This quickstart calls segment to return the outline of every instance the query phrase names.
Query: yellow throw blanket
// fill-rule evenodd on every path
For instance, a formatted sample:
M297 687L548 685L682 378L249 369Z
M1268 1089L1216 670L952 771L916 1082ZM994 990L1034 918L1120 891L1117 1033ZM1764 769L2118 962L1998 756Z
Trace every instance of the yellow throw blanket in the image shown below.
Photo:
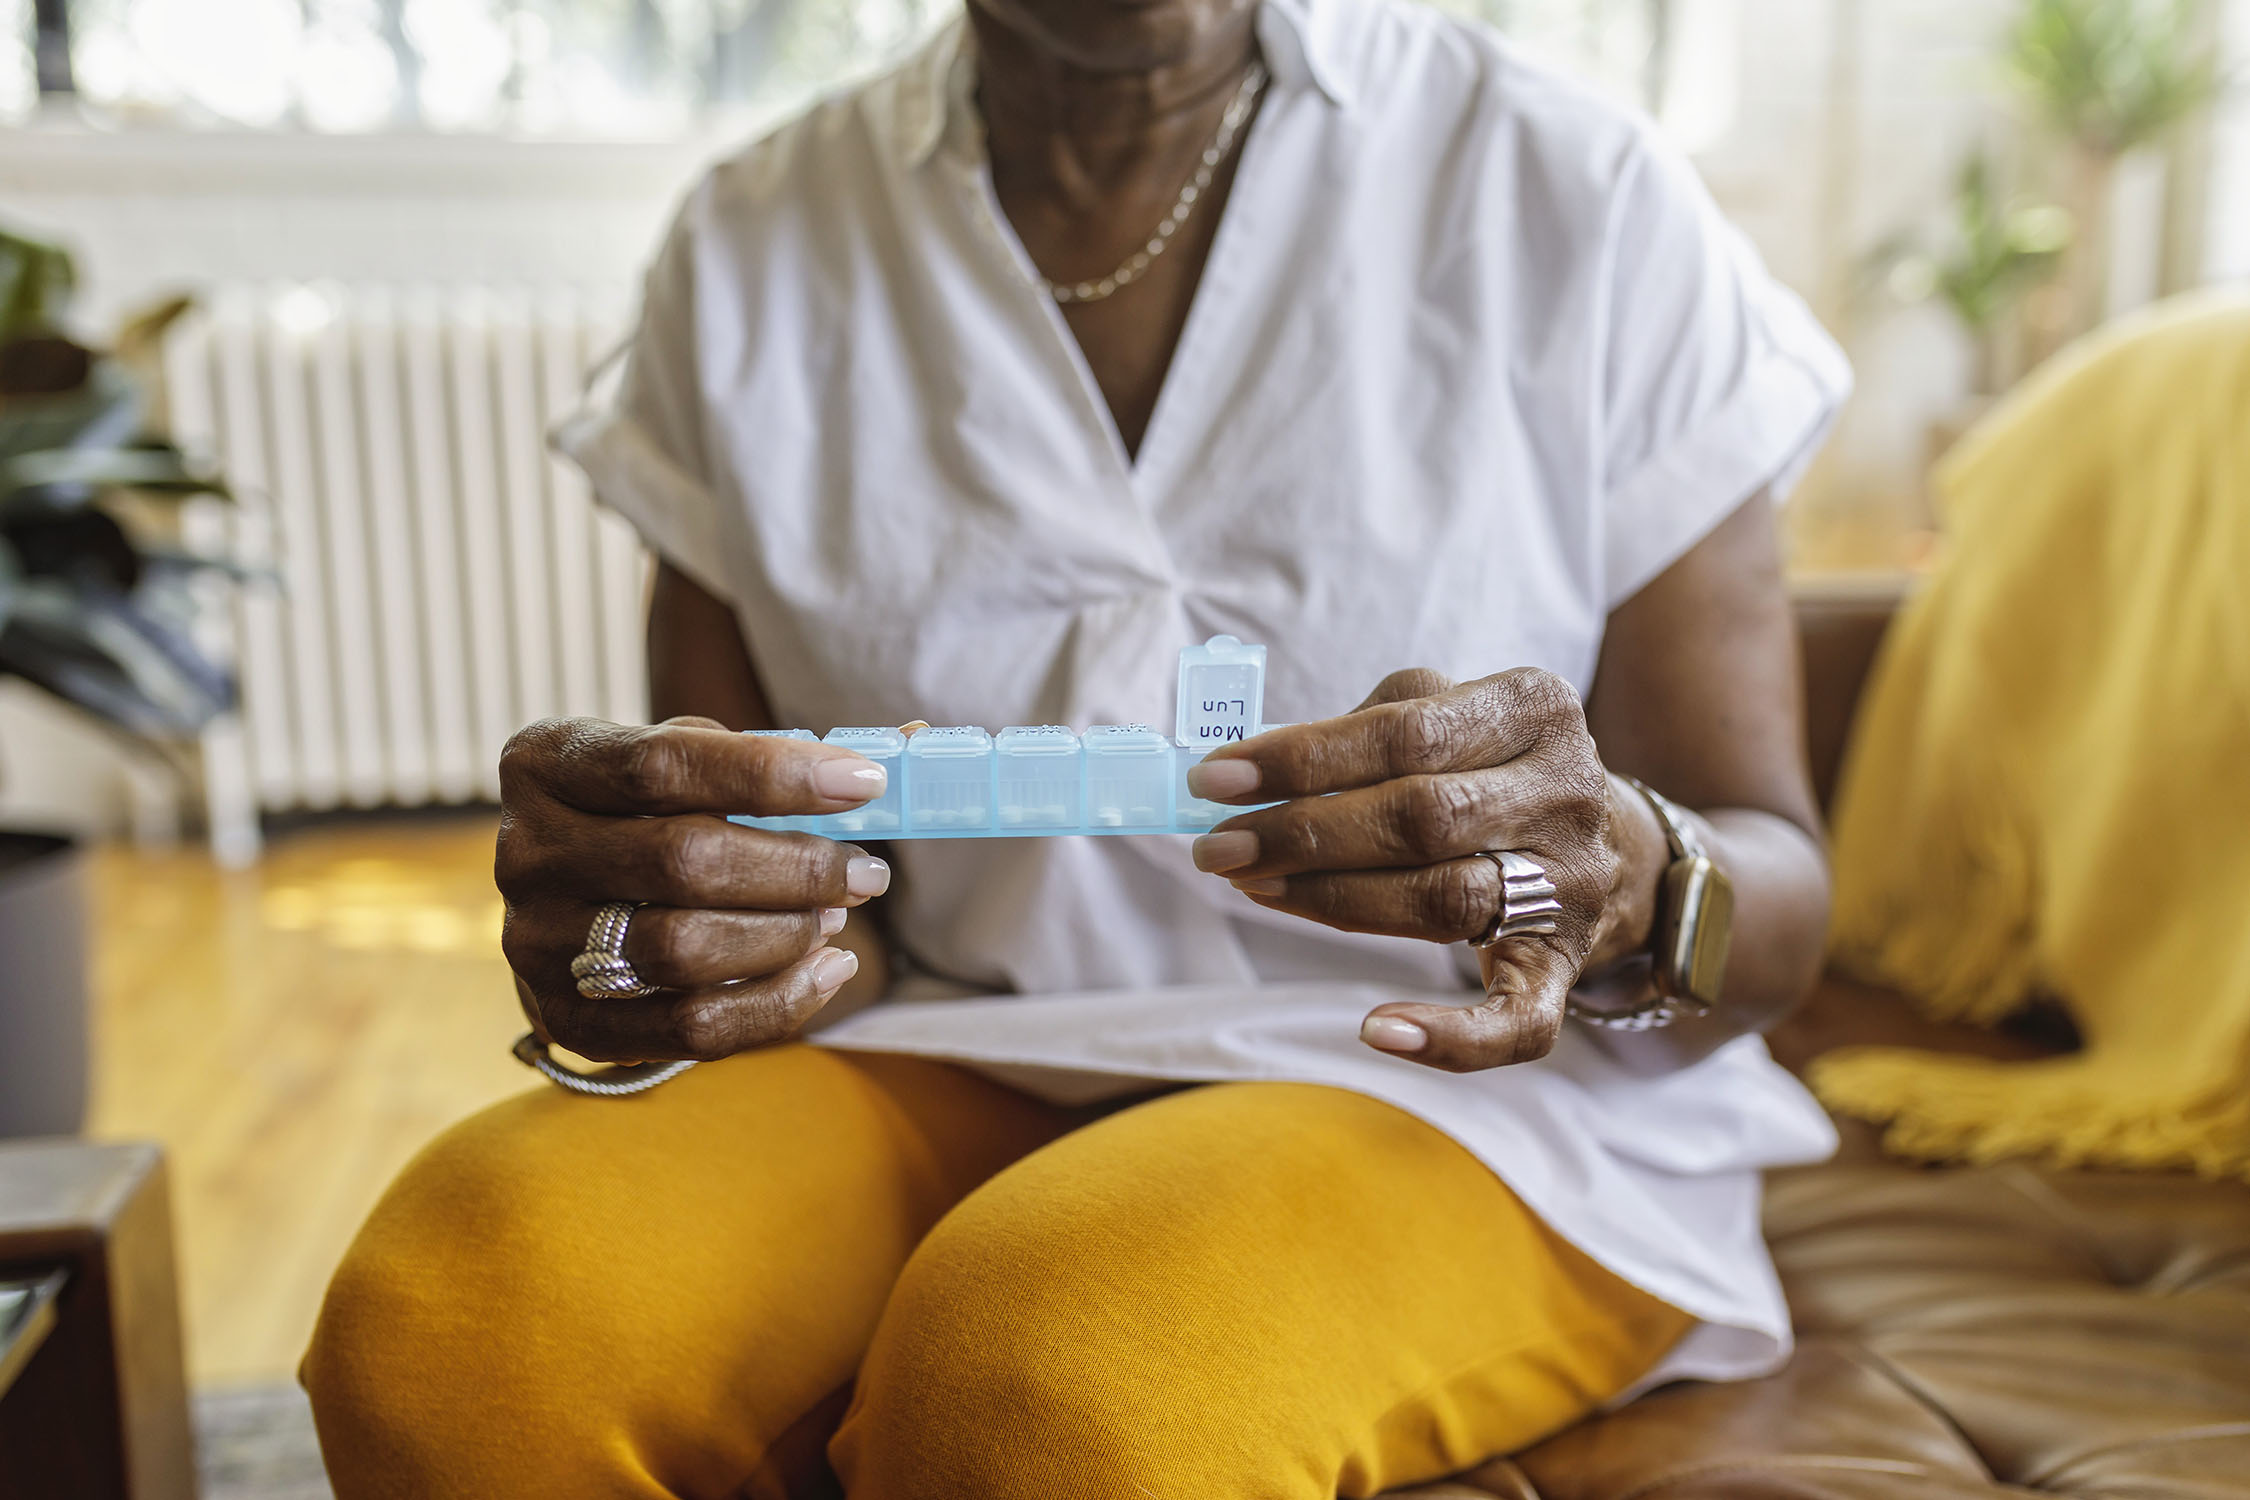
M1886 1145L1913 1158L1981 1161L2006 1156L2250 1178L2250 299L2205 296L2163 308L2057 361L1963 441L1940 473L1949 549L1930 586L1903 611L1876 671L1838 801L1833 953L1843 971L1912 994L1934 1017L1994 1024L2039 991L2062 998L2085 1036L2080 1055L2014 1064L1873 1047L1834 1053L1813 1071L1815 1089L1835 1109L1889 1123Z

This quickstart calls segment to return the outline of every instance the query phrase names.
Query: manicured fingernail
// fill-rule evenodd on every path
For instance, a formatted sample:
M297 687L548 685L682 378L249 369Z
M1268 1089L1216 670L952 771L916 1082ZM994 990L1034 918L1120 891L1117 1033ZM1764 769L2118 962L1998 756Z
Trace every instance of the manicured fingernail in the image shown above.
M1278 898L1286 893L1287 883L1283 877L1266 877L1233 881L1234 887L1246 894Z
M1191 849L1191 857L1198 870L1213 873L1221 873L1252 864L1259 856L1259 841L1256 833L1245 830L1232 830L1205 835L1196 839Z
M815 789L823 796L833 800L859 802L881 797L887 786L887 773L881 765L856 757L838 757L822 761L814 769L812 778Z
M1396 1017L1384 1016L1371 1016L1364 1021L1360 1033L1361 1040L1373 1048L1394 1053L1412 1053L1421 1051L1428 1043L1428 1034L1422 1027Z
M823 937L833 936L844 927L848 914L847 909L842 907L830 907L822 910L820 916L820 930Z
M857 971L859 960L850 950L825 949L815 958L812 975L816 990L824 1001L832 997Z
M1209 800L1225 800L1249 794L1257 789L1260 779L1259 768L1254 762L1241 759L1214 759L1201 762L1189 770L1186 778L1188 790L1197 797Z
M863 898L879 896L887 890L891 880L891 870L886 862L875 857L862 855L850 858L847 865L847 889L851 895Z

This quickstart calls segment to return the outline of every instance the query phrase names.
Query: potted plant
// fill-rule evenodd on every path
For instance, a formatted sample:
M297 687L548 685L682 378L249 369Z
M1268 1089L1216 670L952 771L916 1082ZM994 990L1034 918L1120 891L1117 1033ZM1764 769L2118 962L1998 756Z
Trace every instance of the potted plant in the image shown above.
M1919 247L1910 239L1895 240L1878 251L1877 261L1892 294L1904 303L1940 300L1953 315L1971 345L1970 404L1979 411L2019 375L2022 361L2012 339L2015 311L2027 294L2053 277L2076 237L2069 212L2032 197L2002 193L1990 158L1981 153L1971 156L1960 169L1953 200L1953 225L1942 243Z
M91 350L65 333L62 319L76 279L68 255L56 248L0 231L0 675L22 679L139 747L169 748L187 741L233 702L232 676L197 647L190 628L196 609L190 584L214 564L171 545L171 512L188 495L226 496L222 486L160 435L152 406L152 364L165 329L186 307L171 302L127 326L110 352ZM0 1136L74 1133L82 1123L87 1091L87 1025L81 856L75 839L50 829L0 829Z
M2211 7L2203 0L2027 0L2006 45L2005 66L2041 121L2059 137L2063 151L2063 201L2080 230L2061 267L2053 311L2033 330L2036 359L2095 327L2104 319L2112 200L2120 164L2130 153L2154 145L2213 99L2222 85Z

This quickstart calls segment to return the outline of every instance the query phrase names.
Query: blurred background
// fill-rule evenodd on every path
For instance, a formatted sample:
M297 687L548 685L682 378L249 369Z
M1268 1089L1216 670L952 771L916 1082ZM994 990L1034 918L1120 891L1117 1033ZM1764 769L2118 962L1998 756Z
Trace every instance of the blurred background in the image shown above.
M329 1268L379 1186L435 1129L526 1080L505 1051L517 1028L488 874L495 751L514 726L553 712L638 718L644 557L540 441L630 318L640 266L697 165L840 82L885 65L951 12L944 0L0 0L0 827L46 832L0 870L0 944L34 928L59 952L19 962L0 999L0 1090L36 1077L48 1128L162 1140L173 1155L192 1370L205 1400L214 1494L321 1494L300 1449L257 1455ZM2068 340L2163 296L2250 276L2250 0L1444 0L1650 112L1697 163L1722 205L1851 351L1860 395L1787 519L1803 588L1920 568L1939 539L1926 480L1934 457L1991 402ZM52 467L49 415L67 397L72 465ZM90 904L91 943L76 947L77 901ZM48 902L9 916L19 886Z

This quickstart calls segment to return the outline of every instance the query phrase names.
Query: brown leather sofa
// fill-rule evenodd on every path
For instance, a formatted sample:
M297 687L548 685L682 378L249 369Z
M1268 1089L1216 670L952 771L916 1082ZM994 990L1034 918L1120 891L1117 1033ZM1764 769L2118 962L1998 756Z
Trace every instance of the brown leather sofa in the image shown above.
M1797 1323L1798 1352L1776 1376L1733 1386L1674 1385L1458 1481L1413 1492L1418 1500L1945 1500L2036 1494L2123 1500L2239 1500L2250 1495L2250 1186L2174 1176L2061 1171L2028 1164L1933 1170L1883 1160L1866 1128L1846 1124L1846 1146L1833 1163L1773 1175L1766 1227ZM1892 589L1811 590L1799 598L1813 769L1827 797L1863 679L1897 599ZM1843 1042L1879 1040L2028 1057L2068 1042L2051 1024L1999 1035L1929 1024L1883 993L1831 981L1772 1043L1792 1068Z

